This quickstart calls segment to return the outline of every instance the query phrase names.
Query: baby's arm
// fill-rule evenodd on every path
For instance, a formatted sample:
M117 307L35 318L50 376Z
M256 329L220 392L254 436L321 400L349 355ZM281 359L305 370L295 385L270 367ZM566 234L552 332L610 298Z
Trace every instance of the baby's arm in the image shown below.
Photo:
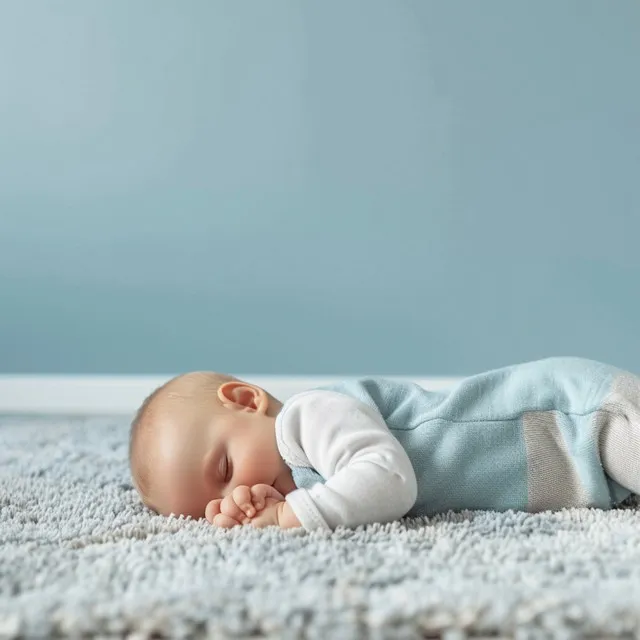
M406 452L389 430L382 417L375 409L347 395L329 391L312 391L300 395L290 401L277 422L277 435L281 450L288 463L294 466L311 466L326 479L325 484L318 483L309 489L298 489L286 495L286 501L298 519L306 529L319 528L332 529L339 525L351 527L372 522L389 522L404 516L411 509L417 497L417 482L413 468Z

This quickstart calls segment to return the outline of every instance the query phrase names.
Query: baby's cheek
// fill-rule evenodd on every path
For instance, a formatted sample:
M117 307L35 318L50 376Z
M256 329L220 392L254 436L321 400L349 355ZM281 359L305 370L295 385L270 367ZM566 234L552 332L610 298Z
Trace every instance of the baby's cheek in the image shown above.
M257 456L253 463L243 464L238 471L237 475L234 479L238 486L242 485L251 486L258 484L271 484L274 480L277 474L277 470L272 471L270 466L263 457Z

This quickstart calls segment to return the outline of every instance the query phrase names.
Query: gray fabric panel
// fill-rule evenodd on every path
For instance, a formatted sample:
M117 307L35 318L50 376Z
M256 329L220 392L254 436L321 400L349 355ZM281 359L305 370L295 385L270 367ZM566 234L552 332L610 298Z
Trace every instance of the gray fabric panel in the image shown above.
M529 509L533 512L570 506L580 507L588 505L589 501L578 474L571 460L553 411L524 413L522 420L528 463L528 487Z
M640 493L640 379L630 374L624 374L615 378L611 389L595 419L599 435L599 446L602 462L607 474L620 484L635 493Z

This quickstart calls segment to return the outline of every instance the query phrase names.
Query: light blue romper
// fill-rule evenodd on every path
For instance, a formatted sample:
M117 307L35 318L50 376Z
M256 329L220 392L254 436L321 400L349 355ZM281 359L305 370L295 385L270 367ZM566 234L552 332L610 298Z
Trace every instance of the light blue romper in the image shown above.
M627 388L640 389L640 379L620 369L582 358L560 357L519 364L467 377L446 391L430 391L412 383L379 378L349 380L321 388L347 394L378 410L392 433L405 449L412 463L418 482L418 499L407 515L414 516L467 509L539 511L567 507L593 507L608 509L628 497L633 492L608 477L602 464L599 448L599 435L612 416L624 414ZM291 467L295 486L308 488L324 479L312 468Z

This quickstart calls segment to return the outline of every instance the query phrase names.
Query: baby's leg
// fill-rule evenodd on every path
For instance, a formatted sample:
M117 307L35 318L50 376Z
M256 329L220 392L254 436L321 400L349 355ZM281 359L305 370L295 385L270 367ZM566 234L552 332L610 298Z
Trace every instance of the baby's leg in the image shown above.
M608 476L627 489L640 495L640 378L624 372L614 379L610 393L605 399L601 408L596 415L597 426L599 430L599 448L603 467Z

